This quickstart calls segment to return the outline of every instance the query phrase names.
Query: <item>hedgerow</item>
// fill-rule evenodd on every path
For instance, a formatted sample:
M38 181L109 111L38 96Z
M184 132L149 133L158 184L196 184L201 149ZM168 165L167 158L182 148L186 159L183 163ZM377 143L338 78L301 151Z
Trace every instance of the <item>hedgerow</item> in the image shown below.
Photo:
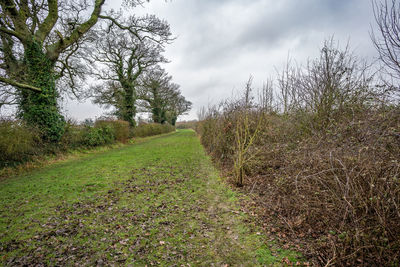
M305 68L280 76L277 89L282 91L275 102L269 100L274 96L270 87L264 87L261 100L257 103L249 96L251 92L251 81L247 84L244 96L237 100L228 100L203 112L196 128L201 137L202 143L217 163L223 167L233 183L242 186L244 191L252 195L258 213L273 229L278 228L287 241L301 246L304 254L312 259L315 265L362 266L396 266L400 264L400 109L399 103L387 101L391 95L379 94L373 84L374 78L347 53L324 46L321 57Z
M133 129L133 136L136 137L143 137L156 135L175 131L175 127L167 123L163 124L155 123L143 123Z
M12 166L22 162L31 160L35 157L55 153L61 152L72 149L98 146L111 144L117 142L127 142L130 132L129 123L117 120L97 120L94 126L85 125L79 125L71 121L66 122L64 128L64 132L60 139L57 143L51 142L47 139L43 139L43 130L35 127L22 121L14 120L1 120L0 125L0 167Z

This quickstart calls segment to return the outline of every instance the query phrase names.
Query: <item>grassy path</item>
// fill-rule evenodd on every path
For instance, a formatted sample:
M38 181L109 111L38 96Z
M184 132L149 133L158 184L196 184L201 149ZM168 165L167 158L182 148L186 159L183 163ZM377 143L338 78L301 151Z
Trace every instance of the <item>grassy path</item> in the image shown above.
M186 130L98 154L88 155L81 158L53 164L25 175L8 179L0 183L0 264L7 265L41 264L46 265L92 265L174 266L250 266L279 263L280 259L267 249L263 239L246 215L240 212L235 194L220 182L217 174L193 132Z

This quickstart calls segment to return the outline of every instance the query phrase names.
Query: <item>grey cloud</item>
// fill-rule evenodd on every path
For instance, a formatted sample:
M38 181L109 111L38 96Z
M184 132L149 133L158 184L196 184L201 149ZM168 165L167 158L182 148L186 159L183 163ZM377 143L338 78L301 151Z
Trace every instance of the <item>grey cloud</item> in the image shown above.
M265 5L261 5L261 8L255 14L253 18L250 18L250 22L238 38L236 43L251 46L263 46L267 48L272 46L276 46L289 39L298 36L307 36L311 32L316 31L323 32L327 35L331 35L338 31L339 26L343 26L343 22L351 20L348 13L356 11L352 6L355 1L324 1L325 5L316 0L309 0L305 1L281 1L279 7L273 6L269 8Z
M197 109L211 102L216 103L223 99L232 95L232 90L239 90L251 73L255 76L254 86L261 86L263 80L275 75L274 65L278 68L284 63L289 52L297 62L302 63L308 58L317 56L323 40L333 35L343 46L350 38L350 44L358 55L372 57L376 54L369 37L370 25L374 23L370 1L362 0L227 0L174 0L170 1L152 0L142 8L136 8L131 12L156 14L170 23L172 31L178 38L174 43L166 47L166 55L172 62L164 66L181 88L184 96L194 103L194 109L187 118L195 118ZM118 9L118 3L113 7Z

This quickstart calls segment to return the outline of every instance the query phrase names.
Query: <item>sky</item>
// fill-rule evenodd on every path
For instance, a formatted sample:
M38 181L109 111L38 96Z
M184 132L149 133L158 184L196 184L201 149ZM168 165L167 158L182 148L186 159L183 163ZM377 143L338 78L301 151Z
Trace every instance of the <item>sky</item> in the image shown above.
M166 46L165 56L171 61L163 66L172 77L174 82L180 84L183 96L194 104L188 115L181 116L178 120L187 120L196 119L198 110L202 107L218 103L242 90L250 75L252 75L254 89L261 88L264 81L276 77L277 72L285 65L288 56L298 64L304 64L307 60L317 57L324 41L333 37L342 48L348 43L356 56L370 60L376 59L377 53L371 42L370 33L375 24L371 1L366 0L170 0L153 0L141 6L131 9L123 7L125 14L133 13L139 15L154 14L170 24L172 33L176 38L173 43ZM62 104L67 117L79 120L98 117L106 111L94 105L89 100L82 102L68 100ZM121 9L121 2L106 0L107 8Z

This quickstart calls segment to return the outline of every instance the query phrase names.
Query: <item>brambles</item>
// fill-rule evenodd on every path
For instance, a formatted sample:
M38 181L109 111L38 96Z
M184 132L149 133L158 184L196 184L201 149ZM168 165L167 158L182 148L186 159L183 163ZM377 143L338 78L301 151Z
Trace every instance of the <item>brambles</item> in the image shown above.
M104 124L106 125L102 125L99 127L88 127L84 129L83 133L82 144L89 147L98 146L102 145L109 144L115 140L114 131L114 129L109 125Z
M293 240L303 237L302 243L304 253L312 258L315 264L396 266L400 260L400 186L399 182L400 172L400 111L398 106L385 101L388 95L379 94L372 82L374 78L363 63L347 52L348 48L342 51L333 46L334 42L330 41L323 46L320 58L310 62L305 68L297 70L287 67L278 84L281 96L272 95L268 84L264 89L260 102L249 105L247 92L242 101L228 100L201 113L202 118L197 127L202 143L220 165L229 170L233 169L234 183L244 186L243 190L252 193L260 214L269 223L278 228ZM247 158L242 156L248 152Z

